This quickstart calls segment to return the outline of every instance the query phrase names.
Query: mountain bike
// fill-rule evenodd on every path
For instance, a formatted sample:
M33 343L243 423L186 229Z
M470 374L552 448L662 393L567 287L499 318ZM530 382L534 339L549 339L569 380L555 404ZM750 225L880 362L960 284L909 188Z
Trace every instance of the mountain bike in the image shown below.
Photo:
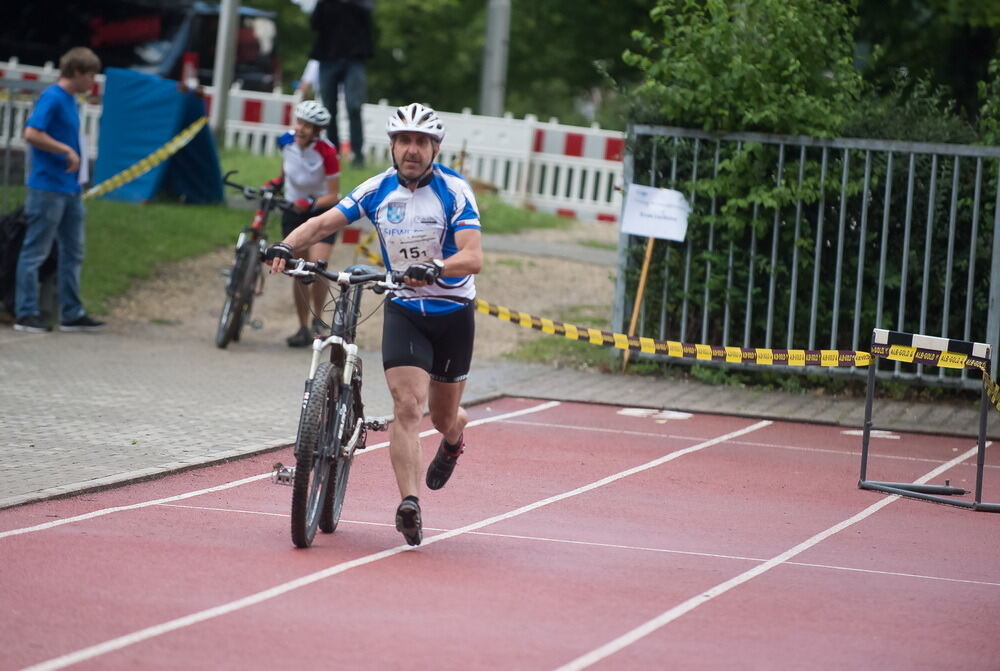
M365 449L368 431L385 431L393 418L365 417L362 399L362 363L355 340L361 305L362 291L367 288L379 294L402 285L402 272L380 270L370 266L355 265L336 273L326 271L326 261L309 262L303 259L292 259L286 266L285 273L294 277L323 277L340 290L335 299L329 335L318 334L312 345L312 359L304 390L295 446L296 465L291 469L276 463L274 481L292 485L291 532L293 543L301 549L310 546L318 529L325 533L333 533L339 522L354 452Z
M222 178L225 185L240 190L246 199L259 201L251 224L243 228L236 241L232 265L228 272L228 279L225 290L225 300L219 318L215 340L218 348L226 348L231 341L238 341L244 325L251 323L251 315L254 298L262 292L265 275L262 271L260 256L267 248L266 226L269 216L275 209L288 210L294 205L270 189L250 187L233 182L228 179L238 171L230 171Z

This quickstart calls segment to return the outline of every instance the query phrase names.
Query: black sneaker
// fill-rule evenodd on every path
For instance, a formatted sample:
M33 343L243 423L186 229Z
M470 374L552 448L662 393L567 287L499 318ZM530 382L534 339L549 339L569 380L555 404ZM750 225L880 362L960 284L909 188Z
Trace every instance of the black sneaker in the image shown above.
M28 315L28 316L17 318L13 326L14 330L33 333L52 332L52 326L39 315Z
M437 453L429 465L426 475L425 482L429 489L437 490L443 487L449 479L457 463L458 458L464 451L465 446L463 437L460 436L457 446L449 446L444 438L442 437Z
M414 546L420 545L422 541L422 525L419 504L412 500L404 499L397 508L395 519L395 525L397 530L402 534L409 545Z
M82 316L69 322L64 322L60 324L59 330L63 332L72 332L87 331L89 332L102 330L105 326L105 322L95 320L86 315Z
M293 335L287 338L286 341L289 347L307 347L313 342L313 338L308 328L303 326Z

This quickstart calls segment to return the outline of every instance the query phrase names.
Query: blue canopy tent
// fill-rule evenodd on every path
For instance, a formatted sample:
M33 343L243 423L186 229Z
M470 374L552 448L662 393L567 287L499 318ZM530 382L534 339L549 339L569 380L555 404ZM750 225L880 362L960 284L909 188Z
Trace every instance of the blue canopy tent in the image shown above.
M93 183L98 184L137 163L164 145L187 126L205 115L204 101L192 92L181 89L176 81L124 69L107 68L105 85L98 152ZM223 201L223 186L218 157L213 137L207 125L183 148L144 174L102 196L107 199L129 202L140 202L152 199L161 191L189 203L210 203Z

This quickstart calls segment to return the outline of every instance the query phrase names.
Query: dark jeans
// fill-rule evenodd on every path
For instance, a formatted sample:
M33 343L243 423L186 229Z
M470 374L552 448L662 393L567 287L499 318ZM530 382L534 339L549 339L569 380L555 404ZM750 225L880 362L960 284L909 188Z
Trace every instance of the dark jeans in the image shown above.
M331 114L331 122L327 132L329 139L341 150L337 117L339 87L343 84L345 103L348 115L351 148L357 163L363 156L363 130L361 116L361 110L366 98L366 74L364 61L348 59L319 62L319 79L323 103Z
M59 244L58 267L57 275L61 322L70 322L84 315L84 309L79 296L80 273L84 249L84 207L80 193L69 194L33 189L28 187L25 208L27 225L16 271L16 316L20 318L40 314L39 295L39 268L48 256L55 239Z

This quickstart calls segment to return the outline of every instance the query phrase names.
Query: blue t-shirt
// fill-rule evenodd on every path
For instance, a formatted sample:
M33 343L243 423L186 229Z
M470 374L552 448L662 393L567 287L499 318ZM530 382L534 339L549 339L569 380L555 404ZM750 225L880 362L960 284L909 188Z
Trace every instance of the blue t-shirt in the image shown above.
M78 110L74 96L56 84L45 89L37 101L26 125L46 133L54 139L69 146L79 154L80 150L80 123ZM49 152L31 146L31 168L27 183L30 188L65 193L76 193L80 191L79 170L71 173L66 172L68 165L66 155Z

